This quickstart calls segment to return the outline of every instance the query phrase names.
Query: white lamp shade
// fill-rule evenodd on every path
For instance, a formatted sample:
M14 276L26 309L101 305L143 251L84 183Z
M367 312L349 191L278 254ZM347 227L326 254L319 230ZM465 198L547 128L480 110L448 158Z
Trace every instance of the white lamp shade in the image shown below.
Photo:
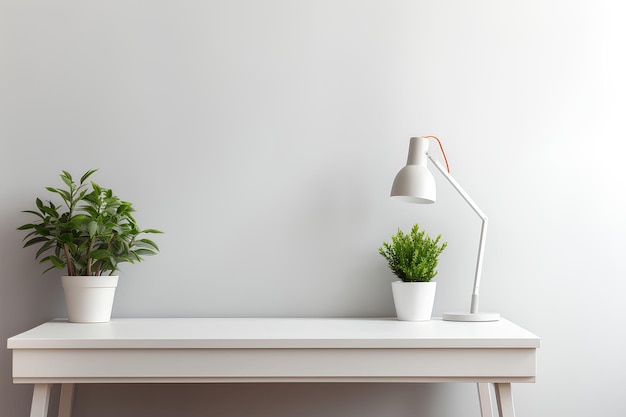
M399 171L394 180L391 191L391 198L405 202L422 204L427 203L434 203L436 199L436 188L434 178L432 174L426 167L415 165L407 165Z
M427 167L427 161L428 139L420 137L415 137L410 140L409 152L406 166L399 171L394 180L391 191L391 198L405 202L425 204L426 203L434 203L436 199L436 187L434 177Z

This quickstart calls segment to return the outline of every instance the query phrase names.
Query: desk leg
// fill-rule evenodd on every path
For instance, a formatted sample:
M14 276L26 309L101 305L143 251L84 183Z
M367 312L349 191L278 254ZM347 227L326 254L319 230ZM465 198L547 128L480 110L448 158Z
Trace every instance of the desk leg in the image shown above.
M49 404L50 395L52 384L35 384L34 387L32 400L30 417L47 417Z
M495 383L494 385L496 394L496 398L500 417L515 417L515 414L513 402L511 384L509 383Z
M59 410L58 417L71 417L75 384L71 383L66 383L61 385L61 390L59 406Z
M477 383L480 404L481 414L482 417L493 417L492 398L491 399L490 383Z

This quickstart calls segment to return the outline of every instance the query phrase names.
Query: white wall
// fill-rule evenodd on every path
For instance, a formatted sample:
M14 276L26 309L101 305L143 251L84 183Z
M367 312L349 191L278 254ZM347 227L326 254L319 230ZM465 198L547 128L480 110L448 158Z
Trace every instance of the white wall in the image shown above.
M23 213L48 185L59 185L58 173L64 168L78 175L93 166L101 169L94 179L136 204L140 226L162 228L161 255L123 269L114 316L377 316L394 314L389 285L393 279L376 248L399 227L406 229L416 221L431 234L442 233L450 245L441 259L436 312L467 307L479 224L468 208L438 176L440 197L436 206L401 205L387 198L391 181L405 160L409 136L435 134L443 139L454 175L491 218L482 289L482 310L495 310L542 337L538 383L514 386L518 416L623 416L624 319L626 211L624 154L626 95L626 6L617 1L252 1L0 1L0 340L65 312L59 280L53 275L41 277L32 251L21 249ZM79 387L76 417L203 415L260 416L479 416L472 385L303 385L133 386ZM0 352L0 417L28 415L31 387L12 385L10 351Z

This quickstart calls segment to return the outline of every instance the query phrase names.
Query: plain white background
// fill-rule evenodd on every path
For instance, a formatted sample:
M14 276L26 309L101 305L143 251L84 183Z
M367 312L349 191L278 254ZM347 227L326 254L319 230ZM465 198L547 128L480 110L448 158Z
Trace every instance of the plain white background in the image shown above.
M93 179L135 204L140 227L162 228L161 253L142 264L123 266L113 316L294 316L353 317L394 315L390 284L394 280L376 249L399 227L407 230L414 222L450 243L440 261L435 313L468 308L479 220L438 174L439 202L429 206L401 204L387 198L394 174L403 166L410 136L434 134L443 139L453 174L490 218L480 309L497 311L542 337L537 383L514 386L518 416L623 417L624 331L626 205L624 152L626 103L626 7L620 1L500 1L496 0L392 1L18 1L0 0L0 338L4 339L66 312L57 273L42 276L33 251L20 248L23 234L15 229L29 219L19 211L33 207L35 197L47 197L44 186L59 186L61 169L79 176L89 168L101 169ZM479 417L478 403L473 385L277 385L155 386L79 386L75 416L240 416ZM0 417L28 416L31 387L12 385L10 351L0 351Z

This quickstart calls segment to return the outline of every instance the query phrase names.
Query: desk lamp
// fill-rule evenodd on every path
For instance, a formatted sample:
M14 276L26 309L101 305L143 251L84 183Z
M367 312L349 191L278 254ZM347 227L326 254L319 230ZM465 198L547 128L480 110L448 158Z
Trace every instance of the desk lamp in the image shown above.
M465 312L443 313L442 320L471 322L498 321L501 316L497 313L478 313L479 295L479 290L488 219L475 203L450 174L443 148L439 139L433 135L423 137L412 137L410 141L407 165L399 171L394 180L390 198L405 202L423 204L434 203L436 199L436 189L434 177L427 167L427 160L431 161L438 170L469 205L482 221L471 302L470 313ZM436 139L440 147L446 163L447 169L431 157L428 152L429 138Z

